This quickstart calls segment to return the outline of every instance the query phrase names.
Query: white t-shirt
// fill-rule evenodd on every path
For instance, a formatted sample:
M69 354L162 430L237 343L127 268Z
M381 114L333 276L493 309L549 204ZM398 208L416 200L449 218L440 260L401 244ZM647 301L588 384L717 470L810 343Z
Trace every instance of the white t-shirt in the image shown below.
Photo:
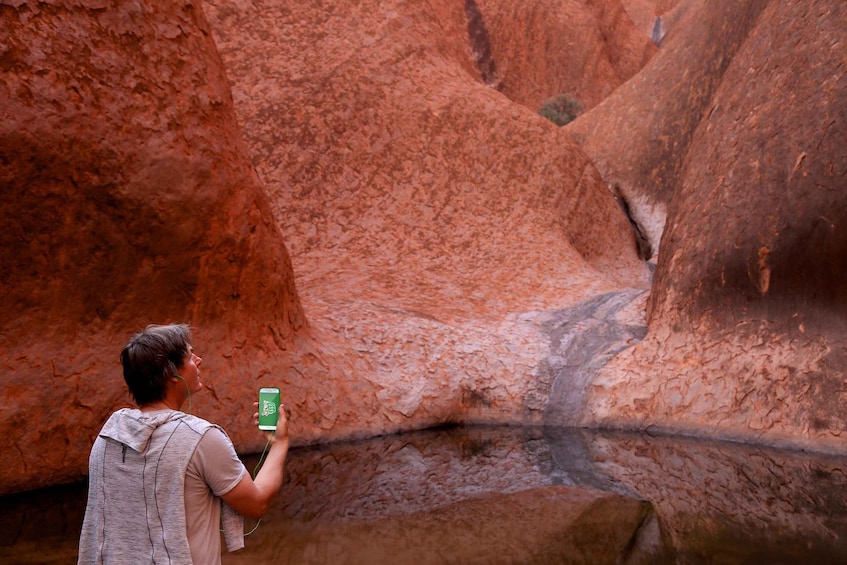
M184 490L186 524L188 541L193 562L197 565L216 564L221 563L221 543L220 524L221 502L219 497L231 491L242 479L247 471L237 454L231 442L220 429L210 428L200 440L186 470Z

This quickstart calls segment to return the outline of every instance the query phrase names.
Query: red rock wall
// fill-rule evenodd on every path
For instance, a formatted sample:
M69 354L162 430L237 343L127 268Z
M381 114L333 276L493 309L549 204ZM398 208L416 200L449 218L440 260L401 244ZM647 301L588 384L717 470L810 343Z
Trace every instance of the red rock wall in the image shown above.
M688 3L680 0L622 0L621 2L627 14L632 21L636 28L649 37L651 37L655 26L656 18L660 17L664 20L672 19L675 12L674 8L680 4L684 5Z
M841 1L820 1L808 3L770 2L727 69L692 140L682 172L682 179L671 203L651 300L650 334L644 342L620 358L596 386L593 420L656 426L720 436L843 451L845 353L845 242L847 158L847 75L843 72L847 49L842 40L847 18L847 8Z
M619 88L593 110L567 126L609 184L617 187L629 203L632 214L650 241L654 253L658 252L666 218L666 208L681 178L682 167L694 133L709 105L726 69L740 45L744 42L768 0L754 0L724 4L699 0L689 0L678 5L670 16L662 48L640 73Z
M169 4L90 0L38 3L22 0L0 7L0 205L7 220L1 233L0 436L5 440L0 493L80 478L95 433L110 410L128 403L116 357L128 337L149 322L192 321L208 392L193 399L191 411L223 424L243 452L260 447L250 417L256 387L278 384L294 414L291 429L297 444L377 434L449 422L570 423L664 429L822 448L840 448L843 331L838 313L842 305L844 129L843 8L834 0L806 4L753 0L723 6L703 1L567 3L568 20L540 17L547 3L515 7L479 1L493 56L507 79L527 71L528 82L503 81L502 93L484 83L470 47L464 5L447 2L353 0L323 5L224 2ZM545 121L533 109L533 91L577 77L590 99L637 72L604 102L565 129ZM668 218L650 304L651 328L643 343L649 269L637 259L632 229L608 189L617 184L639 221L654 219L649 234L657 241ZM547 52L525 42L524 36L571 37L571 22L581 22L580 66L554 66L532 76ZM667 37L642 71L637 68L655 51L637 23L650 9L668 17Z
M550 384L543 363L550 345L541 324L549 310L569 306L595 293L646 284L647 270L637 261L629 227L594 169L563 131L482 83L468 47L461 4L397 2L390 6L362 0L317 11L309 6L215 2L208 6L215 37L232 82L236 109L257 168L267 186L292 256L297 283L312 325L324 350L340 352L338 362L351 366L342 379L361 379L375 387L383 431L454 421L541 421ZM350 398L327 396L325 405L354 406L359 394ZM329 410L321 421L328 435L336 435L334 416ZM462 37L443 39L444 29L461 31Z
M586 110L596 105L642 68L656 51L648 33L636 28L621 2L604 0L594 2L543 0L531 2L513 2L506 0L478 0L478 4L490 39L495 71L494 85L510 99L536 111L544 101L562 93L572 94Z
M235 120L228 83L198 3L72 1L52 3L22 1L0 5L0 101L0 208L5 219L0 235L0 283L2 290L0 337L0 437L4 438L0 491L16 490L79 477L87 466L87 452L102 421L114 407L128 404L117 355L129 336L151 322L190 321L197 326L198 351L208 360L204 370L231 375L228 380L216 379L209 415L232 424L247 410L255 382L254 352L268 347L290 349L305 320L293 284L290 261L259 180L251 166ZM208 344L218 341L227 345L212 351ZM238 409L230 414L228 403L238 401Z
M4 318L2 437L11 437L10 462L0 474L3 492L80 477L95 432L111 409L128 404L116 358L127 337L149 322L192 321L208 393L193 398L191 411L225 425L242 451L259 448L249 417L256 387L277 384L294 412L292 431L298 443L390 432L452 421L541 421L550 384L543 361L549 346L541 323L549 310L571 305L598 292L646 286L647 270L637 260L628 224L584 155L561 130L481 83L469 49L461 5L358 2L326 7L211 3L209 27L198 4L62 3L47 5L23 2L0 11L10 39L3 58L3 208L15 220L3 234L4 285L10 298ZM32 381L49 381L54 410L39 411L44 399L29 388ZM234 84L236 119L227 82ZM223 54L227 78L212 39Z

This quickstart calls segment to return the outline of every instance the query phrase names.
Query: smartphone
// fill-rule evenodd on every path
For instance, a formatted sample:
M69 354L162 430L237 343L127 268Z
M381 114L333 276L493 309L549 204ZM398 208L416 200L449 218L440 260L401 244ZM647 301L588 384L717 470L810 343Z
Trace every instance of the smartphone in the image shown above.
M273 387L264 387L259 390L258 403L259 401L258 412L258 429L265 431L276 431L280 405L280 389Z

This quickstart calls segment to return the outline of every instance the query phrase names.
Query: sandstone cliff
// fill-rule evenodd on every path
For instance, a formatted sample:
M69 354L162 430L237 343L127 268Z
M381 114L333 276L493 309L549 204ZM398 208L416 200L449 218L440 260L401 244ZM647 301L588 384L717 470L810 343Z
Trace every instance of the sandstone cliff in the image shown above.
M116 358L127 337L149 322L192 321L208 393L194 398L191 410L226 426L242 451L259 447L249 416L256 388L278 384L294 413L292 432L298 444L381 433L449 422L495 422L647 427L834 449L845 420L837 403L844 374L842 304L845 143L845 8L836 0L805 3L747 0L720 8L703 0L553 2L433 2L357 0L314 5L222 0L183 3L65 0L53 3L0 1L0 205L8 221L0 234L0 363L0 436L4 440L0 493L81 477L93 436L109 411L127 403ZM557 128L536 114L537 103L571 85L591 110L567 128ZM621 204L658 250L655 282L637 254L633 230ZM474 48L483 28L488 60ZM650 36L660 15L661 47Z
M128 403L116 356L129 335L149 322L192 321L209 394L193 398L191 410L225 425L241 449L257 449L259 439L250 426L251 402L258 386L278 384L295 414L293 432L298 443L420 427L451 420L540 421L551 374L543 370L548 341L540 324L550 311L623 286L645 287L648 273L635 257L629 227L593 167L565 133L481 83L468 41L466 16L460 5L349 3L324 11L275 5L209 4L210 26L201 5L70 1L49 5L31 2L3 3L2 112L3 209L11 220L3 232L3 366L0 434L8 444L0 482L5 492L80 477L96 430L110 410ZM236 119L228 81L234 85Z
M213 380L211 395L218 405L232 405L232 413L216 410L242 439L237 424L251 406L246 394L256 386L252 375L269 370L256 351L292 349L297 331L305 322L293 283L289 258L260 181L253 169L235 119L228 82L202 12L193 4L83 2L6 2L0 5L0 186L0 204L5 220L0 235L0 282L3 294L0 339L0 436L3 442L2 491L15 490L79 477L87 465L87 452L103 418L113 409L128 403L116 357L128 337L148 323L189 320L197 326L199 343L217 343L212 365L230 376Z
M649 335L644 342L615 360L595 385L589 422L628 426L650 425L671 430L843 452L845 360L845 239L847 163L847 75L844 71L847 49L842 38L847 21L847 6L841 2L820 1L808 3L754 3L759 17L727 66L679 163L679 180L670 198L667 223L651 298Z

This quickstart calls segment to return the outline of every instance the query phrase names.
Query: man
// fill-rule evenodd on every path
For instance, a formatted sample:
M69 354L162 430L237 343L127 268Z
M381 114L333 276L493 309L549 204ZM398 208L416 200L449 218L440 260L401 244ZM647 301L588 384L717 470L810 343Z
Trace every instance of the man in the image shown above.
M253 480L238 457L231 442L221 428L202 419L178 410L195 393L203 390L199 368L203 360L193 352L188 325L163 325L152 325L131 338L121 353L124 379L139 409L120 409L107 420L93 446L89 461L89 494L80 541L79 563L130 563L213 564L221 562L220 532L223 531L230 552L243 547L243 515L257 520L265 514L271 500L280 490L289 442L285 410L280 410L276 433L269 434L270 448L262 468Z

